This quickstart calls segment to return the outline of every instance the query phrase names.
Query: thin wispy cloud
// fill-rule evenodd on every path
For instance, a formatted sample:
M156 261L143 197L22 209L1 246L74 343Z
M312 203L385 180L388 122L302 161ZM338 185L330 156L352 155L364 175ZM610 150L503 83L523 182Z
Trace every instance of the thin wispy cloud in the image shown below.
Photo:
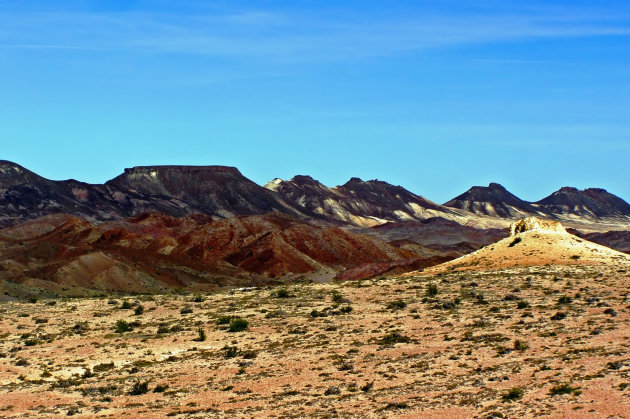
M325 19L313 18L303 14L254 11L192 15L176 15L135 12L98 13L6 13L0 16L0 47L16 49L53 49L102 50L211 55L227 57L291 60L330 60L382 56L420 50L470 44L512 42L520 40L604 36L630 36L630 25L618 16L601 13L585 14L575 10L570 13L513 13L464 15L466 16L432 14L417 16L378 19L328 14Z

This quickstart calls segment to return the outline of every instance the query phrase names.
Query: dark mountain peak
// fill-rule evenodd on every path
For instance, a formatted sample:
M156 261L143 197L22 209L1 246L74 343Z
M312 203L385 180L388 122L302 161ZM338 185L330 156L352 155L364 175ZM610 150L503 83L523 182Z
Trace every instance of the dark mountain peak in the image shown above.
M505 218L509 218L537 213L537 210L528 202L522 200L511 193L504 187L497 183L490 183L487 187L481 186L474 186L464 193L445 203L444 205L469 211L477 214L484 215L497 216Z
M582 190L572 187L562 187L562 188L536 203L536 205L544 211L556 215L576 215L588 218L607 217L625 217L630 216L630 205L622 199L612 194L601 188L590 188Z
M30 187L36 184L51 182L50 181L25 168L22 166L13 162L5 160L0 160L0 188L7 188L19 185L27 185Z
M298 186L303 186L307 185L316 186L321 186L322 184L318 181L310 176L306 175L296 175L291 179L291 183L292 182Z
M361 184L365 183L361 178L357 177L353 177L350 179L343 185L341 186L347 186Z
M507 191L507 189L502 185L501 184L492 182L488 186L488 188L492 190Z
M23 167L13 162L6 160L0 160L0 169L13 169L17 168L20 169L24 169Z
M578 193L580 192L578 188L566 186L565 187L561 187L556 193Z

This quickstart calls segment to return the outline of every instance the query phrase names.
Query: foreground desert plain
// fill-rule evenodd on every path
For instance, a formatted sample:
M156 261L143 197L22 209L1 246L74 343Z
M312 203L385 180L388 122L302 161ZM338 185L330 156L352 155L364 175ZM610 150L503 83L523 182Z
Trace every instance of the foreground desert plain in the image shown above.
M630 279L630 257L578 239L565 232L534 229L520 233L460 259L422 272L369 280L235 290L204 294L154 295L8 302L0 305L0 416L5 417L214 417L519 417L538 415L552 417L627 417L630 413L630 340L628 286Z

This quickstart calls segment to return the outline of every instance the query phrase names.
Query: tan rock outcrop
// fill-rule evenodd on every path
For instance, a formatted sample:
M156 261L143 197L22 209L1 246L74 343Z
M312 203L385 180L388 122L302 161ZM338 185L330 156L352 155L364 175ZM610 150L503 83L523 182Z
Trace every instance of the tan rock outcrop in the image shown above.
M518 234L529 231L534 231L550 233L567 233L561 223L554 221L540 219L536 217L529 217L514 222L510 226L510 236L515 236Z

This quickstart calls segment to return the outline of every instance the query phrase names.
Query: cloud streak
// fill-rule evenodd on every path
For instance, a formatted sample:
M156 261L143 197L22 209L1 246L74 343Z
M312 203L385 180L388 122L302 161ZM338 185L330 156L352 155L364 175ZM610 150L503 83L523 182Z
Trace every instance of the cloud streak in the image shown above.
M463 45L511 42L523 40L607 36L630 36L630 24L621 16L612 16L600 13L566 12L479 13L472 15L446 15L435 13L425 15L388 17L376 20L374 16L350 18L348 14L329 13L323 16L310 16L304 13L254 11L227 13L207 13L199 15L180 15L134 12L100 13L7 13L0 15L0 48L32 50L41 49L143 52L149 53L206 55L231 58L301 61L342 60L346 59L387 56L431 49Z

